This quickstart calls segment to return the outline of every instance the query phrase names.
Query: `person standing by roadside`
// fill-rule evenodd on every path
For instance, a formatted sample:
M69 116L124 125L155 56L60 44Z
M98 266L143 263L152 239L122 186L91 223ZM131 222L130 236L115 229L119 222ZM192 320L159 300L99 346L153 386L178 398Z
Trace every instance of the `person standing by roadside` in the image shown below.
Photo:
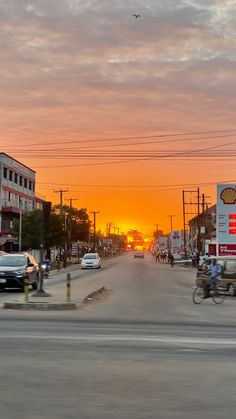
M173 266L174 268L174 257L172 253L170 252L169 256L169 260L172 268Z

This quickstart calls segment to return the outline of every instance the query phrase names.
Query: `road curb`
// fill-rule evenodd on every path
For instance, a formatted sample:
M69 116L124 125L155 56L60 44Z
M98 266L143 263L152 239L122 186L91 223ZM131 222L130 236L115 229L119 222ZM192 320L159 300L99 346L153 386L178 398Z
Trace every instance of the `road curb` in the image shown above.
M5 302L3 306L4 309L23 310L36 310L45 311L50 310L54 311L65 310L73 310L78 308L77 304L73 303L61 303L41 302L30 302L26 303L14 302Z
M107 291L105 287L104 286L100 288L86 296L83 300L83 304L85 304L91 301L96 298L99 294L102 294L106 292Z
M71 302L64 302L56 303L45 301L35 302L37 301L31 301L29 302L6 302L4 303L2 308L5 309L20 310L24 310L53 311L74 310L79 308L78 304ZM104 286L100 288L89 294L82 300L82 304L84 304L88 303L93 300L99 295L104 293L107 291L105 287Z

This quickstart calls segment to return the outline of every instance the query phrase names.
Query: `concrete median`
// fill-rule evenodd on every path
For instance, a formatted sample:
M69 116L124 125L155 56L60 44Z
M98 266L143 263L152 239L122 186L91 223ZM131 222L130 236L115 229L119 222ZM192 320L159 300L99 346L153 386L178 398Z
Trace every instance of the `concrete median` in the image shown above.
M16 310L27 310L50 311L56 311L71 310L75 310L87 303L91 301L96 299L97 296L106 292L106 288L103 286L91 292L82 298L77 299L77 301L71 302L60 301L60 299L55 296L53 297L51 296L39 298L39 300L37 301L31 299L36 297L32 294L27 302L22 300L18 301L5 302L3 305L3 309ZM50 298L50 300L47 299Z

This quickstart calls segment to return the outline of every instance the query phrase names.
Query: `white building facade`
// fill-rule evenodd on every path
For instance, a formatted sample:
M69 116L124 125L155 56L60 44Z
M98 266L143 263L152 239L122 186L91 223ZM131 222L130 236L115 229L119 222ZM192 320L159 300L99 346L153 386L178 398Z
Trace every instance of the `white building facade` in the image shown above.
M4 236L7 242L7 236L10 232L13 220L19 218L20 213L31 211L40 205L39 201L35 195L35 183L36 175L35 171L26 166L8 155L4 153L0 153L0 245L4 244Z

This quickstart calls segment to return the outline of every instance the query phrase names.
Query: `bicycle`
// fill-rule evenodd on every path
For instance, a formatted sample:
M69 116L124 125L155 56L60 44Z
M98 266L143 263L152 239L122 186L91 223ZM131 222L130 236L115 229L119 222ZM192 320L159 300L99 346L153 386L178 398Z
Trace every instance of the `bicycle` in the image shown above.
M205 288L206 283L204 283L200 286L197 286L194 290L192 295L192 299L195 305L196 304L201 304L201 302L205 299L212 298L213 302L216 304L220 304L224 301L225 297L225 295L221 293L221 289L219 285L215 284L216 285L211 285L209 291L209 296L206 297L205 295L205 291L206 287Z

